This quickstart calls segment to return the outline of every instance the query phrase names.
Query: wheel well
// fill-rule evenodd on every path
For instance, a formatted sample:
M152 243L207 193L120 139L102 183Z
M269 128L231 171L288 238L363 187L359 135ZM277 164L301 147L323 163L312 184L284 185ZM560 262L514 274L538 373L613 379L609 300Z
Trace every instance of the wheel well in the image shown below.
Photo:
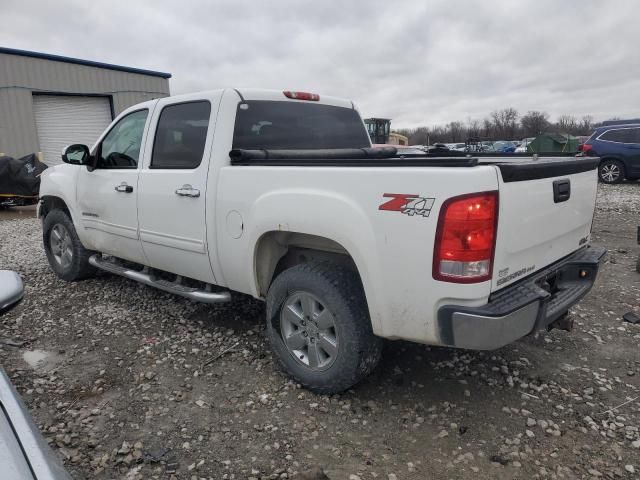
M600 161L600 165L607 161L613 161L617 163L621 166L623 177L626 177L627 173L627 166L625 162L620 158L614 157L602 157Z
M40 218L44 219L48 213L54 210L58 209L62 210L71 218L70 212L66 204L63 200L58 197L50 196L45 196L40 199L42 203L39 210L40 214Z
M615 161L624 165L624 163L620 158L612 157L602 157L600 160L600 164L601 164L606 161Z
M313 235L294 232L273 231L266 233L260 238L256 247L254 261L258 291L261 296L265 297L271 283L279 273L298 264L321 260L327 260L350 267L358 274L357 268L350 254L342 245L328 238Z

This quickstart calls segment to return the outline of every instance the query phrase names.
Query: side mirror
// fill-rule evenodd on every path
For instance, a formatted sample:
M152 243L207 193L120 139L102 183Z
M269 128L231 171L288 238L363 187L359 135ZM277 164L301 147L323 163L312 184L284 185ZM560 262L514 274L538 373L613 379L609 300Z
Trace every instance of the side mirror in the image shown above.
M86 165L89 161L90 157L90 153L89 149L86 145L80 144L74 144L68 146L64 148L62 154L62 158L63 162L70 164L81 165Z

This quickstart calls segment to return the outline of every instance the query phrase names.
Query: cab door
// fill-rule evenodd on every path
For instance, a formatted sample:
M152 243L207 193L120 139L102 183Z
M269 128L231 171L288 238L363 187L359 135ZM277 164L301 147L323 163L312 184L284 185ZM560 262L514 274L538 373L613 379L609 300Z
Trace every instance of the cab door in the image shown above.
M148 127L149 109L143 108L126 114L116 122L94 149L95 162L92 169L81 168L78 175L76 195L80 213L80 222L83 228L82 237L88 248L140 263L145 263L144 257L138 234L137 197L139 169L139 162L144 153L144 139Z
M170 99L160 99L154 111L149 144L153 146L145 155L144 167L141 171L139 181L138 209L141 243L149 265L155 268L210 283L216 283L209 259L209 252L206 238L207 178L209 167L209 156L213 139L215 118L220 98L216 96L206 98L194 96L192 100L176 103Z

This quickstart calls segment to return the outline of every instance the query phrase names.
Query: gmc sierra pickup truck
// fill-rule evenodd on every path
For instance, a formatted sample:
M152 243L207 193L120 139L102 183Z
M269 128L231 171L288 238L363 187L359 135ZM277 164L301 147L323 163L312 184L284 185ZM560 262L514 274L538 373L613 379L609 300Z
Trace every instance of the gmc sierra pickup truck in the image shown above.
M305 387L321 393L339 392L356 384L375 367L381 355L382 337L470 349L495 349L541 329L555 326L568 327L567 311L591 289L605 250L588 245L596 195L598 159L584 157L524 158L418 155L396 155L394 148L372 149L364 124L351 101L303 92L226 89L154 100L131 107L117 117L93 147L72 144L63 151L64 163L43 172L38 216L42 219L44 248L53 272L68 282L86 278L100 269L200 302L229 302L233 290L266 300L266 328L272 348L283 369Z

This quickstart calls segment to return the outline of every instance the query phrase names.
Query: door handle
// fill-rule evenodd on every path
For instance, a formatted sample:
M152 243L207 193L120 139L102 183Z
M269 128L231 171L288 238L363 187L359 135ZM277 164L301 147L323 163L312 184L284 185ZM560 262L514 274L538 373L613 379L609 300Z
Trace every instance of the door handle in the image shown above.
M181 187L175 190L175 193L180 196L184 196L191 197L195 198L200 196L200 190L193 188L190 184L186 184Z
M132 193L133 191L133 187L129 185L125 182L122 182L121 184L115 187L115 191L125 193Z

